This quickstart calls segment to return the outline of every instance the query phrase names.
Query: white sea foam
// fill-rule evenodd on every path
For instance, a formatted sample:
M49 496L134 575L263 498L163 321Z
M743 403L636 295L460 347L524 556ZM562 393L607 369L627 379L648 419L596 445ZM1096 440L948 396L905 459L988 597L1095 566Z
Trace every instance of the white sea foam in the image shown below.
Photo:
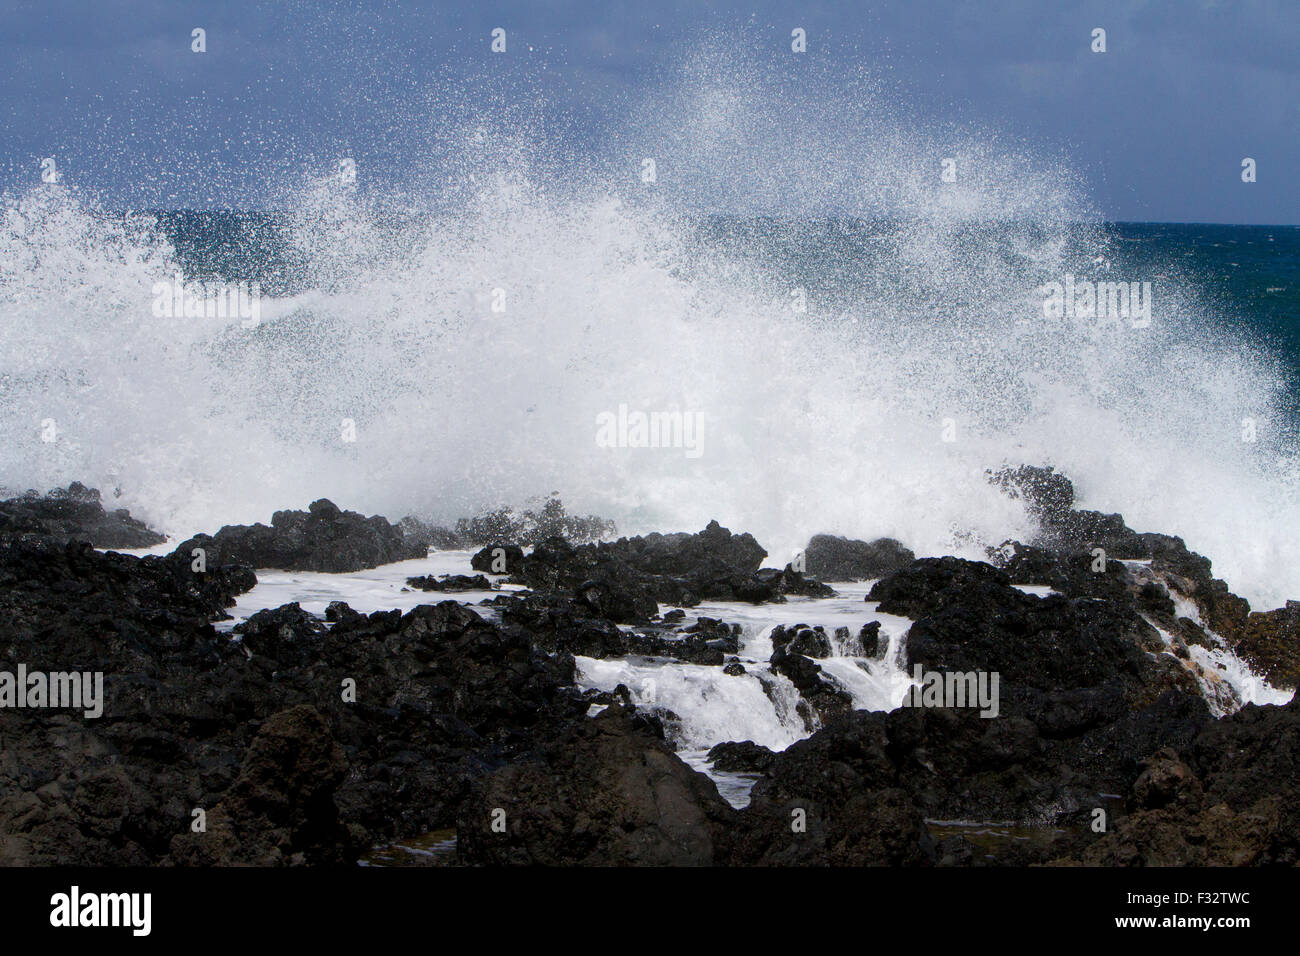
M359 511L449 519L558 490L571 509L613 516L623 532L700 529L711 517L755 534L774 555L789 556L815 532L898 537L921 554L966 553L1033 530L1024 509L986 484L984 470L1007 462L1052 463L1075 479L1083 506L1122 511L1132 527L1180 534L1257 607L1300 595L1298 459L1283 435L1273 364L1217 331L1191 276L1159 276L1151 329L1091 329L1043 319L1038 286L1108 254L1075 179L1057 158L1029 156L978 130L935 130L891 112L867 82L853 97L816 102L747 64L710 65L690 58L672 95L630 112L627 168L563 167L537 157L554 147L522 127L468 126L451 182L425 204L314 179L288 200L291 240L306 265L307 292L264 304L260 326L152 317L152 286L174 274L177 257L164 241L124 227L62 184L5 197L0 251L0 484L12 491L82 480L174 535L261 519L324 495ZM595 416L620 406L701 414L705 453L696 460L671 449L599 447ZM701 238L700 214L736 207L784 216L766 238L791 259ZM844 251L796 221L832 212L897 216L895 228ZM635 178L640 155L655 152L661 174L652 189ZM1238 440L1243 416L1262 423L1258 444ZM939 158L956 157L958 182L940 183ZM807 289L808 311L791 310L793 287ZM344 419L355 423L356 441L341 440ZM41 441L47 419L58 437ZM506 312L491 310L502 289Z

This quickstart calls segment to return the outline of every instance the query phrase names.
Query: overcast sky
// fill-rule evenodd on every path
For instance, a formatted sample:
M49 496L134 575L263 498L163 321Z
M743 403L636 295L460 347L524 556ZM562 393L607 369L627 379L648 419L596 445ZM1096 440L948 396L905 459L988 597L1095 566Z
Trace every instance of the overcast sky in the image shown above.
M733 78L740 94L822 104L805 160L862 134L863 122L834 104L854 102L865 76L880 99L871 108L923 133L973 126L1021 149L1067 159L1099 214L1114 220L1300 223L1300 1L1160 0L954 2L835 0L809 3L597 2L401 2L118 0L0 0L0 190L20 190L39 180L41 158L53 156L66 181L112 205L257 208L277 205L285 182L328 169L343 155L354 157L371 185L434 183L454 140L477 121L500 127L509 116L556 169L632 161L698 133L699 116L652 106L680 101L691 70L713 83ZM763 126L737 132L743 150L767 150ZM798 59L789 47L795 26L807 31L807 52ZM507 52L492 54L490 33L505 28ZM191 52L191 30L205 29L207 52ZM1240 180L1245 156L1257 162L1257 183ZM1106 53L1089 49L1096 27L1106 29ZM772 86L763 61L782 73ZM727 125L708 134L727 139Z

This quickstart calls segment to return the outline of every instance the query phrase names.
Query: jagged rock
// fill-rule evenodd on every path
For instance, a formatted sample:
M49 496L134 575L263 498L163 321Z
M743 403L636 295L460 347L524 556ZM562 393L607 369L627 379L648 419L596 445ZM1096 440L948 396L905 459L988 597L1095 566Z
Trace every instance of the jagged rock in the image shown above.
M1070 597L1085 597L1130 602L1136 584L1126 566L1120 561L1107 558L1104 565L1089 551L1053 551L1017 542L1006 542L1003 546L990 552L995 564L1006 572L1011 584L1044 585Z
M1050 474L1033 492L1056 529L1098 528L1151 560L1148 568L1109 560L1095 573L1089 549L1062 532L1063 547L1017 544L992 556L1002 567L950 558L920 560L885 575L868 599L912 619L904 661L931 671L999 674L999 718L986 719L973 707L903 707L889 713L862 712L812 656L855 647L848 628L776 628L771 666L747 673L785 706L792 681L809 738L775 755L749 742L721 744L709 754L715 768L761 774L748 809L737 813L669 750L681 719L666 709L634 713L631 690L578 691L574 656L654 656L713 665L740 677L740 627L705 617L682 629L683 611L656 617L658 601L683 606L706 596L767 600L825 588L786 569L764 569L758 543L713 524L702 533L587 545L547 538L514 570L535 592L497 595L482 603L501 614L498 625L454 601L365 615L333 601L322 620L293 604L257 613L225 635L210 625L256 577L213 548L204 573L194 573L188 551L142 560L36 534L0 534L0 658L105 673L104 719L61 711L0 709L0 864L83 865L351 863L362 846L457 824L466 863L826 864L1229 863L1294 864L1300 859L1300 706L1247 708L1215 720L1194 678L1187 645L1213 646L1212 628L1285 675L1295 608L1252 616L1181 540L1076 517L1069 480ZM1021 821L1050 829L1052 836L993 848L949 835L935 849L924 820ZM328 535L294 532L290 521L274 546L300 555L327 548ZM855 638L867 657L881 654L880 622L872 621ZM1102 804L1111 813L1108 833L1093 834L1086 823ZM1044 599L1024 594L1012 584L1049 584L1061 593ZM206 835L190 831L194 807L208 810ZM1177 613L1193 600L1208 628ZM497 807L506 810L504 834L490 827ZM365 550L353 540L335 550L354 556ZM395 528L406 548L416 536Z
M928 837L916 823L924 818L1051 823L1072 827L1085 825L1106 794L1129 792L1149 763L1144 758L1164 745L1186 750L1211 721L1203 700L1171 692L1144 709L1120 711L1110 722L1054 739L1021 716L984 720L971 710L948 708L902 708L889 713L857 711L843 715L776 756L754 789L750 807L743 811L737 855L746 862L831 862L832 855L847 864L925 864L933 860ZM1003 850L1000 862L1040 862L1073 850L1066 840L1048 840L1043 846ZM790 835L791 811L804 809L813 846ZM853 832L880 813L897 829L881 834Z
M335 623L342 621L353 621L364 616L353 610L345 601L332 601L327 606L325 613L325 621Z
M194 548L205 550L207 564L233 564L259 568L340 573L356 571L402 560L426 556L427 548L408 541L401 529L379 516L365 517L355 512L343 511L325 498L310 504L308 511L278 511L273 516L271 525L225 526L214 536L199 535L181 544L174 553L189 558Z
M571 597L553 594L525 594L520 596L503 594L494 599L492 605L500 609L503 624L526 629L538 646L549 651L559 651L588 657L605 658L625 655L627 651L627 636L613 621L591 617L586 608Z
M0 707L0 862L35 864L143 865L173 862L336 862L375 842L449 825L474 776L587 709L575 687L573 657L538 650L531 635L515 627L492 625L456 602L363 616L337 601L329 609L330 628L295 604L261 612L238 626L237 641L215 631L208 621L257 580L249 568L214 565L195 575L186 555L138 558L32 536L0 537L0 656L32 666L104 673L101 719L86 719L81 713ZM258 802L270 794L254 787L245 801L234 791L259 726L299 704L315 707L353 769L332 793L345 834L327 828L309 833L324 817L294 815L312 799L292 797L281 812ZM172 844L175 837L189 833L195 807L208 810L209 842ZM286 787L300 777L290 764Z
M880 636L881 622L873 621L862 626L857 637L863 656L872 657L880 656L884 649Z
M852 696L837 685L823 676L822 668L809 658L801 654L788 652L784 646L776 646L769 662L773 671L788 678L800 692L801 699L796 708L807 729L812 730L817 726L831 721L852 710Z
M1233 715L1206 724L1195 739L1177 750L1165 749L1153 755L1133 785L1128 803L1134 812L1116 821L1107 833L1058 862L1081 862L1087 865L1202 866L1293 865L1300 863L1300 744L1300 706L1295 699L1285 707L1248 705Z
M472 864L707 866L727 861L735 811L721 798L710 779L690 769L657 737L640 729L621 706L612 705L594 719L575 723L560 738L544 742L537 751L479 781L463 804L458 819L458 853L463 861ZM502 821L504 832L493 830L493 819Z
M1077 860L1087 866L1171 866L1190 867L1258 865L1265 862L1279 826L1279 800L1270 797L1242 811L1235 811L1222 803L1192 814L1164 809L1139 812L1119 820L1113 830L1081 853Z
M79 482L73 482L65 489L53 489L42 497L32 490L25 495L0 502L0 533L42 535L61 543L77 540L90 542L94 547L104 549L130 549L151 547L166 540L165 536L149 529L143 522L131 517L126 508L108 512L102 507L100 491L86 487Z
M919 559L908 567L877 581L864 600L878 603L878 610L883 613L919 618L945 605L959 602L966 593L990 585L1010 591L1010 578L1006 573L982 562L974 562L954 557Z
M1014 498L1023 498L1031 512L1050 524L1059 524L1067 519L1074 505L1075 493L1072 482L1064 476L1056 473L1052 467L1038 467L1025 465L1015 469L1005 468L995 473L988 472L990 480Z
M723 742L710 749L706 758L718 772L761 773L770 766L775 757L775 752L750 740L738 742Z
M697 663L722 664L724 655L739 653L742 630L741 625L701 616L692 624L678 630L674 635L658 638L655 646L662 648L667 644L668 650L659 652L664 655ZM687 655L671 648L683 645L692 649ZM632 647L633 652L638 652L635 643Z
M850 581L874 579L911 564L915 559L915 554L895 539L881 538L868 542L824 534L813 535L805 551L805 566L808 574L823 581Z
M1027 716L1045 735L1058 736L1075 734L1112 720L1127 707L1145 705L1170 689L1199 695L1199 687L1192 673L1167 655L1150 653L1165 648L1159 636L1129 600L1099 600L1054 595L1042 598L1025 594L1010 585L1006 574L988 565L951 558L918 560L911 567L879 581L867 598L880 600L879 610L918 618L908 632L906 662L909 669L919 664L926 671L997 674L1000 684L1000 713Z
M1300 602L1289 600L1284 607L1270 611L1250 613L1235 635L1232 649L1275 687L1293 689L1300 685Z
M427 591L450 592L459 592L477 590L489 591L496 590L496 585L481 574L472 576L458 575L446 575L436 578L430 575L407 578L408 586Z
M1147 759L1145 768L1134 783L1131 801L1134 810L1153 810L1174 804L1183 805L1199 803L1202 795L1202 787L1194 773L1172 748L1165 747Z
M1248 601L1232 593L1224 580L1213 578L1210 559L1189 550L1182 538L1158 533L1138 533L1127 527L1121 515L1074 510L1074 489L1069 479L1050 468L1023 467L991 473L990 479L1013 497L1023 497L1041 525L1041 533L1033 544L1041 546L1023 562L1019 553L1007 566L1016 582L1046 584L1070 594L1114 597L1119 583L1132 583L1134 577L1111 567L1110 558L1150 559L1149 573L1163 579L1162 584L1195 602L1206 626L1235 645L1244 636L1251 613ZM1101 548L1107 556L1107 576L1117 580L1091 579L1080 571L1087 561L1080 552ZM1171 625L1174 613L1169 604L1148 590L1148 604L1143 608L1160 616ZM1111 593L1095 593L1109 588Z
M732 862L744 865L924 865L933 861L934 851L921 811L902 789L885 783L876 768L889 765L879 714L858 711L774 756L764 778L755 785L749 806L741 812Z
M1176 611L1176 606L1166 587L1157 582L1148 582L1140 587L1137 597L1139 607L1144 611L1154 616L1166 619L1172 618Z
M220 802L207 813L204 832L179 833L171 843L171 859L179 865L240 865L341 864L353 862L358 854L351 834L341 823L333 796L349 770L343 749L333 738L326 720L311 706L301 705L274 715L264 723L245 754L238 777Z
M0 535L0 605L16 624L28 610L64 618L70 626L75 623L77 614L97 622L138 619L149 622L157 632L184 619L191 625L224 615L224 608L234 605L236 596L256 586L256 577L249 568L216 566L203 573L192 572L190 560L176 555L136 557L114 553L100 554L84 542L59 543L57 538ZM109 629L120 633L125 625Z
M660 602L688 608L704 600L738 600L756 603L784 601L786 593L813 596L829 596L833 590L792 570L758 568L765 552L749 534L734 535L715 521L697 535L657 535L577 546L557 537L542 541L525 560L511 580L537 591L581 594L590 582L597 582L608 597L601 597L597 612L608 614L611 608L621 623L637 623L654 615Z
M772 630L771 639L774 649L781 648L785 653L800 655L810 658L825 658L831 656L831 643L821 626L813 627L800 624L789 627L779 625Z
M470 561L472 569L483 573L506 574L517 574L523 565L524 557L523 551L518 545L503 543L496 543L485 546L474 554Z
M294 602L277 608L259 611L233 628L233 633L241 635L243 645L255 654L264 655L288 666L302 666L310 663L317 653L321 636L325 633L326 627L319 619L302 609L298 603Z
M609 547L632 567L649 574L671 577L691 577L722 570L732 573L749 574L757 571L766 552L750 534L733 534L714 520L702 531L694 535L681 533L664 535L655 533L642 537L620 539Z
M660 627L637 630L621 630L599 603L551 593L547 594L501 595L491 603L501 610L503 622L527 628L540 647L595 658L623 657L633 655L669 658L697 664L722 665L726 655L739 651L740 626L704 617L682 629Z
M604 574L584 581L575 588L576 601L592 615L622 623L644 623L657 614L658 608L657 602L644 589L616 576Z
M1194 576L1204 573L1208 578L1209 562L1201 556L1188 551L1181 538L1155 533L1140 534L1127 526L1121 515L1074 509L1075 493L1072 482L1049 467L1043 468L1025 465L1015 469L1005 468L989 475L991 481L1012 497L1025 500L1029 511L1040 522L1041 532L1033 544L1054 551L1074 552L1102 548L1109 557L1125 559L1158 558Z
M779 596L794 595L815 598L826 598L835 596L836 592L833 588L811 577L794 570L792 566L788 564L779 574ZM772 569L760 569L757 576Z

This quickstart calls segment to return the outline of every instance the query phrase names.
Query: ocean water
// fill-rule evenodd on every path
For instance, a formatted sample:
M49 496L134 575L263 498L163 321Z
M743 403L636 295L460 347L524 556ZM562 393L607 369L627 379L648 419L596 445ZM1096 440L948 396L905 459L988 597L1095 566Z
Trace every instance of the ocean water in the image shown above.
M398 518L411 512L440 522L559 491L569 510L613 517L621 533L699 529L711 519L755 534L779 563L819 532L899 538L920 554L981 554L982 546L1033 533L1032 518L986 483L985 470L1018 463L1051 464L1074 478L1082 506L1122 512L1133 528L1179 534L1259 609L1300 595L1300 469L1296 438L1300 367L1300 228L1110 223L1086 219L1087 205L1029 176L1016 188L994 162L984 181L906 193L881 215L724 215L640 192L640 184L556 191L513 166L482 175L454 208L428 208L329 178L307 181L283 210L266 214L107 210L71 186L42 185L4 196L0 244L0 483L9 492L83 481L177 538L328 496L344 507ZM1150 283L1150 321L1045 315L1044 288L1065 280ZM259 318L156 315L157 289L179 275L186 281L259 282ZM621 411L681 413L699 424L695 447L604 447L597 423Z

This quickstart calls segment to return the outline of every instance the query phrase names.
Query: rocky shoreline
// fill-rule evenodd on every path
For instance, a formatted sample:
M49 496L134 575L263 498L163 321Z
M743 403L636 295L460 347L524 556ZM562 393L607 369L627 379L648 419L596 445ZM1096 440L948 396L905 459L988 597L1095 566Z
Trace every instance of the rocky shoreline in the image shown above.
M104 674L103 716L47 707L0 707L0 865L352 865L374 846L455 828L454 862L469 865L1293 865L1300 861L1300 705L1243 704L1204 651L1231 652L1280 690L1300 681L1300 605L1253 613L1179 538L1130 530L1121 517L1076 509L1070 480L1048 469L1025 467L989 476L1009 495L1023 498L1043 529L1032 542L1006 542L983 561L916 557L900 543L815 536L800 561L769 569L759 542L713 523L700 532L602 540L613 530L599 519L566 517L557 502L524 517L501 512L447 529L343 511L327 500L273 516L271 525L231 526L184 541L170 555L138 557L95 549L152 547L164 539L82 486L0 502L0 667ZM720 742L708 755L714 769L756 776L749 805L737 810L674 750L663 709L641 705L626 685L606 692L578 686L575 657L668 659L743 676L739 624L685 613L703 603L771 604L835 594L829 581L872 581L859 627L781 626L772 629L770 672L793 683L808 736L778 753L748 741ZM475 549L471 575L413 576L407 586L437 593L416 608L363 614L338 601L317 617L295 603L257 612L227 632L214 627L265 568L341 574L423 556L430 546ZM824 665L836 646L868 658L884 651L876 613L911 619L901 664L935 674L996 673L1001 680L997 717L958 705L863 711ZM1031 827L1040 838L985 841L960 821ZM462 591L494 592L474 607L447 597Z

